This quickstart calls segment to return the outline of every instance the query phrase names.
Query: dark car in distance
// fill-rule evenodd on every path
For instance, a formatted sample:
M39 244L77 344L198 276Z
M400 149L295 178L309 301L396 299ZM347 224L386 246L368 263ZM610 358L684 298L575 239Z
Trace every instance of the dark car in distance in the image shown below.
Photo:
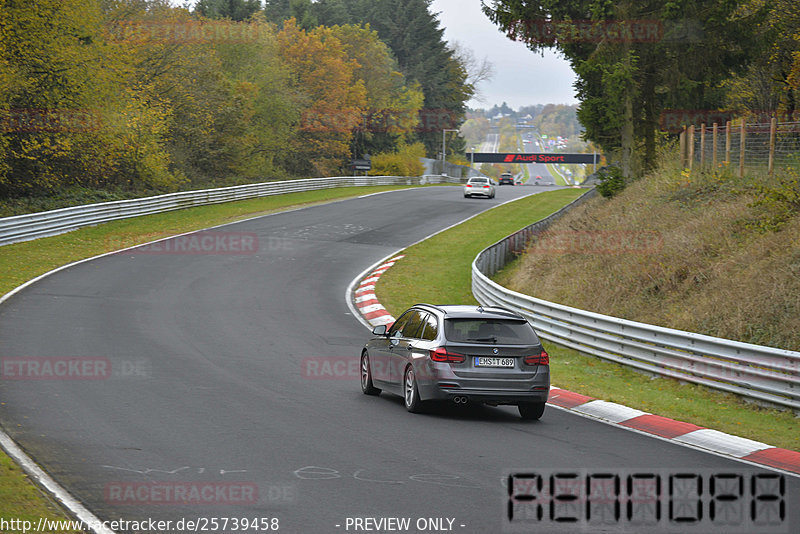
M513 175L510 173L502 173L499 180L499 185L515 185L515 181Z
M390 326L378 326L373 329L373 338L366 343L361 353L360 370L362 392L368 395L377 395L384 391L402 396L407 410L413 413L421 412L429 401L449 401L457 404L516 405L522 419L538 419L543 415L550 387L549 357L534 330L525 318L513 311L497 307L416 304L406 311Z

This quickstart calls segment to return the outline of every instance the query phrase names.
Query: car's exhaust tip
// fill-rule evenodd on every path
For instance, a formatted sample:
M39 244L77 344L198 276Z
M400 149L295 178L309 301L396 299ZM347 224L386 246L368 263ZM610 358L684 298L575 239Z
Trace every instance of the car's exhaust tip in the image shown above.
M457 396L453 397L453 402L456 404L464 404L468 403L468 397L464 396Z

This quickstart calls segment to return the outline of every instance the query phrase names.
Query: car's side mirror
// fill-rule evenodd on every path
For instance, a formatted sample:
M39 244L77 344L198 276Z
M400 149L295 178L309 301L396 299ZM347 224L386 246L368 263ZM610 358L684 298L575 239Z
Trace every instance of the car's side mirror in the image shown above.
M385 336L387 332L387 326L385 325L380 325L375 327L374 327L372 331L372 334L376 336Z

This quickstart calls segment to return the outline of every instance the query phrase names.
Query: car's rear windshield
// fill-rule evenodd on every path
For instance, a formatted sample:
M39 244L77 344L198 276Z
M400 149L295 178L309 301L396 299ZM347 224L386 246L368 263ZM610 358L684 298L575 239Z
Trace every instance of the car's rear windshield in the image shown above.
M469 181L469 182L474 183L487 183L488 181L488 179L484 178L471 178Z
M539 339L530 324L525 321L496 319L468 319L446 319L444 323L446 340L452 342L533 345L539 344Z

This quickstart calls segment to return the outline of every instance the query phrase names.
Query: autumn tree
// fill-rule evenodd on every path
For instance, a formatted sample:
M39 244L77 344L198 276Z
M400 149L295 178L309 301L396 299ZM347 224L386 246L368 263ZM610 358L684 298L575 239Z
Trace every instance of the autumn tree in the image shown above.
M463 118L466 110L465 104L474 94L475 89L469 80L470 74L443 37L443 31L435 14L431 12L431 0L320 0L311 5L318 21L325 25L358 24L368 24L389 47L408 83L417 82L424 96L422 123L416 137L424 142L428 155L436 155L441 149L442 127L456 128ZM427 127L426 114L450 117L449 121L434 127ZM448 143L448 151L455 153L464 152L463 140L459 139Z
M277 36L279 52L292 76L292 86L297 95L297 101L302 110L297 135L292 144L290 153L285 155L284 165L293 172L300 174L328 175L343 167L349 157L352 132L359 124L367 108L367 92L364 81L357 78L355 74L359 66L355 60L348 58L343 45L330 28L319 27L307 32L300 28L294 19L288 19Z
M344 52L348 59L355 63L354 77L364 83L366 101L366 112L354 131L352 152L354 157L393 150L400 144L412 138L419 122L418 115L423 104L424 96L417 83L408 88L405 80L387 46L369 26L345 25L331 27L329 32L340 41Z

